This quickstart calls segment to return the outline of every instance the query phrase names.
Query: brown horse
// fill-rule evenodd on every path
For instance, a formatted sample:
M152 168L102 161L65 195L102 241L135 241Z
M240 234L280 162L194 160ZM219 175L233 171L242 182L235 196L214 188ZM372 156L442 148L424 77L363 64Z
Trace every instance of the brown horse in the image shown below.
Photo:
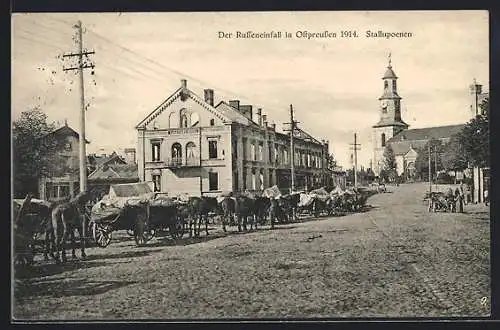
M220 203L222 210L223 214L222 217L222 221L223 231L226 232L226 225L230 224L234 222L235 210L235 199L231 197L224 197L222 201Z
M69 201L55 206L52 211L52 227L54 235L55 259L58 264L62 255L62 262L67 262L65 247L68 234L70 234L72 246L72 255L73 259L76 259L75 246L75 229L77 229L79 234L81 247L81 257L86 258L85 249L85 239L83 236L83 227L85 224L84 208L88 197L86 192L80 192L79 194Z

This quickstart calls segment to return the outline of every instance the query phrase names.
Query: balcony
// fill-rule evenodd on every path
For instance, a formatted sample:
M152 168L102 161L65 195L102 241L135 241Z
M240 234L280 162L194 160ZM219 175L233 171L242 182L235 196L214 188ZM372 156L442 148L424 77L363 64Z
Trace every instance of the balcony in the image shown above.
M200 158L196 157L191 157L186 159L178 158L172 158L165 161L166 167L197 167L201 166Z

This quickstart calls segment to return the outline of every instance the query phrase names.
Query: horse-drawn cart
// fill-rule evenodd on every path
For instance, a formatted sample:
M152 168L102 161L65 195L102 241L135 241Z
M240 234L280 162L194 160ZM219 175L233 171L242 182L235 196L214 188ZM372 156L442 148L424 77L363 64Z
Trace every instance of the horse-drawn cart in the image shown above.
M96 203L92 208L90 220L91 224L92 235L97 245L104 248L110 244L112 237L112 232L119 230L126 230L135 240L137 246L143 246L154 236L158 230L163 230L168 228L170 234L174 239L182 237L184 230L184 223L183 219L177 216L177 205L173 200L165 197L157 196L152 192L147 183L136 183L132 184L127 184L111 185L109 194L105 196L102 200Z

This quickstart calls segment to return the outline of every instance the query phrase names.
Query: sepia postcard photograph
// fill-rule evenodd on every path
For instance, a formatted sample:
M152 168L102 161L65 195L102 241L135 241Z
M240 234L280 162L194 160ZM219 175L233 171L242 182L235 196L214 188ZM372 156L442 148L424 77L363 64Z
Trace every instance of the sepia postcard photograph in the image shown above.
M51 321L100 321L301 320L470 318L491 317L489 97L489 16L487 11L367 11L11 13L11 197L11 321L16 322Z

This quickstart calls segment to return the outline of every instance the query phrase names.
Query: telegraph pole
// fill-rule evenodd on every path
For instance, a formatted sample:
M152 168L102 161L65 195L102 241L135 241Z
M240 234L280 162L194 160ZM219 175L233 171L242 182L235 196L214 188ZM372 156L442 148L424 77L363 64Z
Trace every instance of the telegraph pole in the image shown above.
M429 184L429 193L433 192L432 191L432 176L431 171L432 173L431 164L431 147L429 142L428 147L428 166Z
M434 152L434 156L435 168L436 179L435 184L436 188L436 192L437 190L438 181L437 183L438 174L437 157L437 151L438 153L437 147L436 145Z
M357 141L357 135L358 134L354 133L354 143L350 144L353 147L349 148L354 151L354 187L357 187L357 151L362 150L359 148L358 150L358 146L361 146L361 144L358 144Z
M294 105L290 104L290 123L285 123L286 126L286 124L290 124L290 129L284 129L285 132L289 131L290 133L290 157L291 165L290 163L291 175L291 187L290 191L293 192L295 188L295 166L294 161L295 163L294 141L294 133L296 125L296 124L300 122L294 120L293 111L293 106Z
M81 20L74 26L77 30L77 52L63 55L64 58L77 56L78 64L76 67L64 68L63 71L69 71L78 70L80 87L80 118L79 154L80 192L85 192L87 187L86 160L86 148L85 125L85 107L84 84L83 68L94 68L94 64L88 64L83 62L83 56L87 56L96 53L93 51L88 52L83 50L82 25Z

